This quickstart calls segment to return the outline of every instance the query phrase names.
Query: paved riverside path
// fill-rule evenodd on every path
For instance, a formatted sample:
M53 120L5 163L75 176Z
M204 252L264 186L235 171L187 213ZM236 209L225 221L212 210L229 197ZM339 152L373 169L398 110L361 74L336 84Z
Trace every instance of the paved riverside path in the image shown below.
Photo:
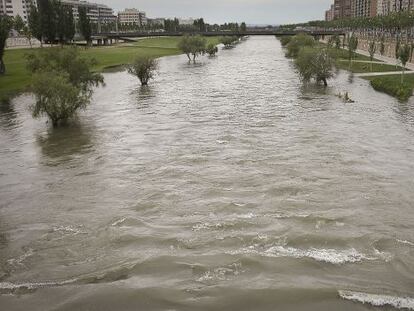
M354 74L354 76L359 77L366 77L379 76L396 75L401 75L402 71L391 71L387 72L376 72L362 73L358 73ZM414 71L405 71L405 75L410 74L414 74Z
M359 73L353 74L357 77L366 77L379 76L396 75L401 74L401 70L399 71L379 72ZM375 61L372 63L378 63L392 65L397 65L397 59L389 57L376 54L375 54L374 58L380 61L381 62ZM412 63L407 63L405 67L411 71L406 71L405 74L414 74L414 64ZM369 52L368 52L364 50L359 50L359 49L355 51L357 52L356 53L366 56L370 57ZM362 61L358 60L360 61L353 61L356 62L365 62L370 63L370 61ZM401 66L401 62L398 61L398 66Z
M397 59L390 57L375 54L374 58L384 63L391 65L396 65L397 63ZM357 50L356 53L369 57L369 52L368 52L364 50ZM405 67L410 70L414 70L414 63L407 63ZM401 66L401 62L399 61L398 60L398 65Z

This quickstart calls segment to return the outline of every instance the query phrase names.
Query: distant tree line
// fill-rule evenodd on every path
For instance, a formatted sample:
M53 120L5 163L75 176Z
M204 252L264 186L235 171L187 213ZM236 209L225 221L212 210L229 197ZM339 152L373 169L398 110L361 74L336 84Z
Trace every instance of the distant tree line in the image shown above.
M203 18L201 18L194 20L193 24L180 24L179 19L175 18L173 19L165 19L162 24L150 22L145 25L140 25L139 23L121 24L118 25L118 30L122 32L124 31L128 32L141 31L150 31L163 30L167 32L201 33L206 32L225 31L238 32L242 33L247 31L247 26L245 22L240 23L242 24L235 23L213 24L209 24L205 22ZM114 31L116 28L116 23L106 25L106 31Z
M307 23L283 25L279 28L289 30L299 28L313 27L318 28L334 30L356 31L370 33L379 35L398 36L403 35L413 39L414 31L414 11L404 11L402 12L397 12L382 16L368 17L360 17L340 19L329 21L324 21L320 20L307 22Z

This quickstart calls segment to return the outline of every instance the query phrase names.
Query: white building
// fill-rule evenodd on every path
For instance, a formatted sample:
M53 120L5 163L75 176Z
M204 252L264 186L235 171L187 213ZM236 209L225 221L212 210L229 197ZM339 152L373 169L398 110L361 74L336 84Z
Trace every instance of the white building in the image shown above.
M128 24L133 25L131 24L143 26L147 24L147 20L146 13L142 11L140 11L134 8L130 8L132 9L126 9L122 11L118 12L118 19L120 24Z
M402 11L413 10L414 8L414 0L377 0L377 11L378 15L387 15L393 12L398 12Z
M182 25L194 25L194 23L195 19L191 18L179 18L178 21L179 19L179 24Z
M36 1L34 0L0 0L0 14L7 15L11 17L15 17L18 15L26 22L27 22L30 10L30 8L32 4L36 5Z
M79 12L78 7L85 7L87 12L88 17L90 18L91 22L96 23L104 23L115 22L117 18L113 13L113 9L105 5L85 1L73 0L61 0L62 4L72 7L74 17L75 21L79 19Z

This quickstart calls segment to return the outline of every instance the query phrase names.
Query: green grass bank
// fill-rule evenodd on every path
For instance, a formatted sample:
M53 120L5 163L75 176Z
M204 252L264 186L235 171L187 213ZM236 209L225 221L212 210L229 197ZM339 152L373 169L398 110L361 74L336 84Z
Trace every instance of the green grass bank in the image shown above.
M88 49L80 48L82 55L96 59L97 63L94 69L97 71L104 71L105 69L124 65L131 63L136 55L148 55L156 58L173 55L178 55L182 53L177 47L180 37L164 37L162 38L149 38L141 39L136 42L103 47L93 47ZM25 55L39 49L10 49L5 51L4 59L7 71L5 76L0 76L0 100L5 100L27 90L31 81L30 73L26 69L26 64ZM217 37L206 37L208 43L219 44L219 38Z

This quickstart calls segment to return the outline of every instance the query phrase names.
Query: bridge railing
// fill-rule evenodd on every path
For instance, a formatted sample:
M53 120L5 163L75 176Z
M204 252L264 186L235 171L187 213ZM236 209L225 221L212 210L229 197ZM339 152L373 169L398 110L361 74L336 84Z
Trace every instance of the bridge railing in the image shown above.
M203 32L193 32L189 33L185 32L153 32L149 31L129 32L111 32L96 34L92 37L96 38L100 37L113 38L118 38L123 37L127 38L136 37L155 37L178 36L182 36L187 34L192 35L215 36L241 36L264 35L289 36L295 35L301 33L306 33L313 36L334 35L344 35L345 33L341 31L319 30L306 31L306 30L295 31L277 30L249 30L244 32L240 31L236 32L232 31L225 31Z

